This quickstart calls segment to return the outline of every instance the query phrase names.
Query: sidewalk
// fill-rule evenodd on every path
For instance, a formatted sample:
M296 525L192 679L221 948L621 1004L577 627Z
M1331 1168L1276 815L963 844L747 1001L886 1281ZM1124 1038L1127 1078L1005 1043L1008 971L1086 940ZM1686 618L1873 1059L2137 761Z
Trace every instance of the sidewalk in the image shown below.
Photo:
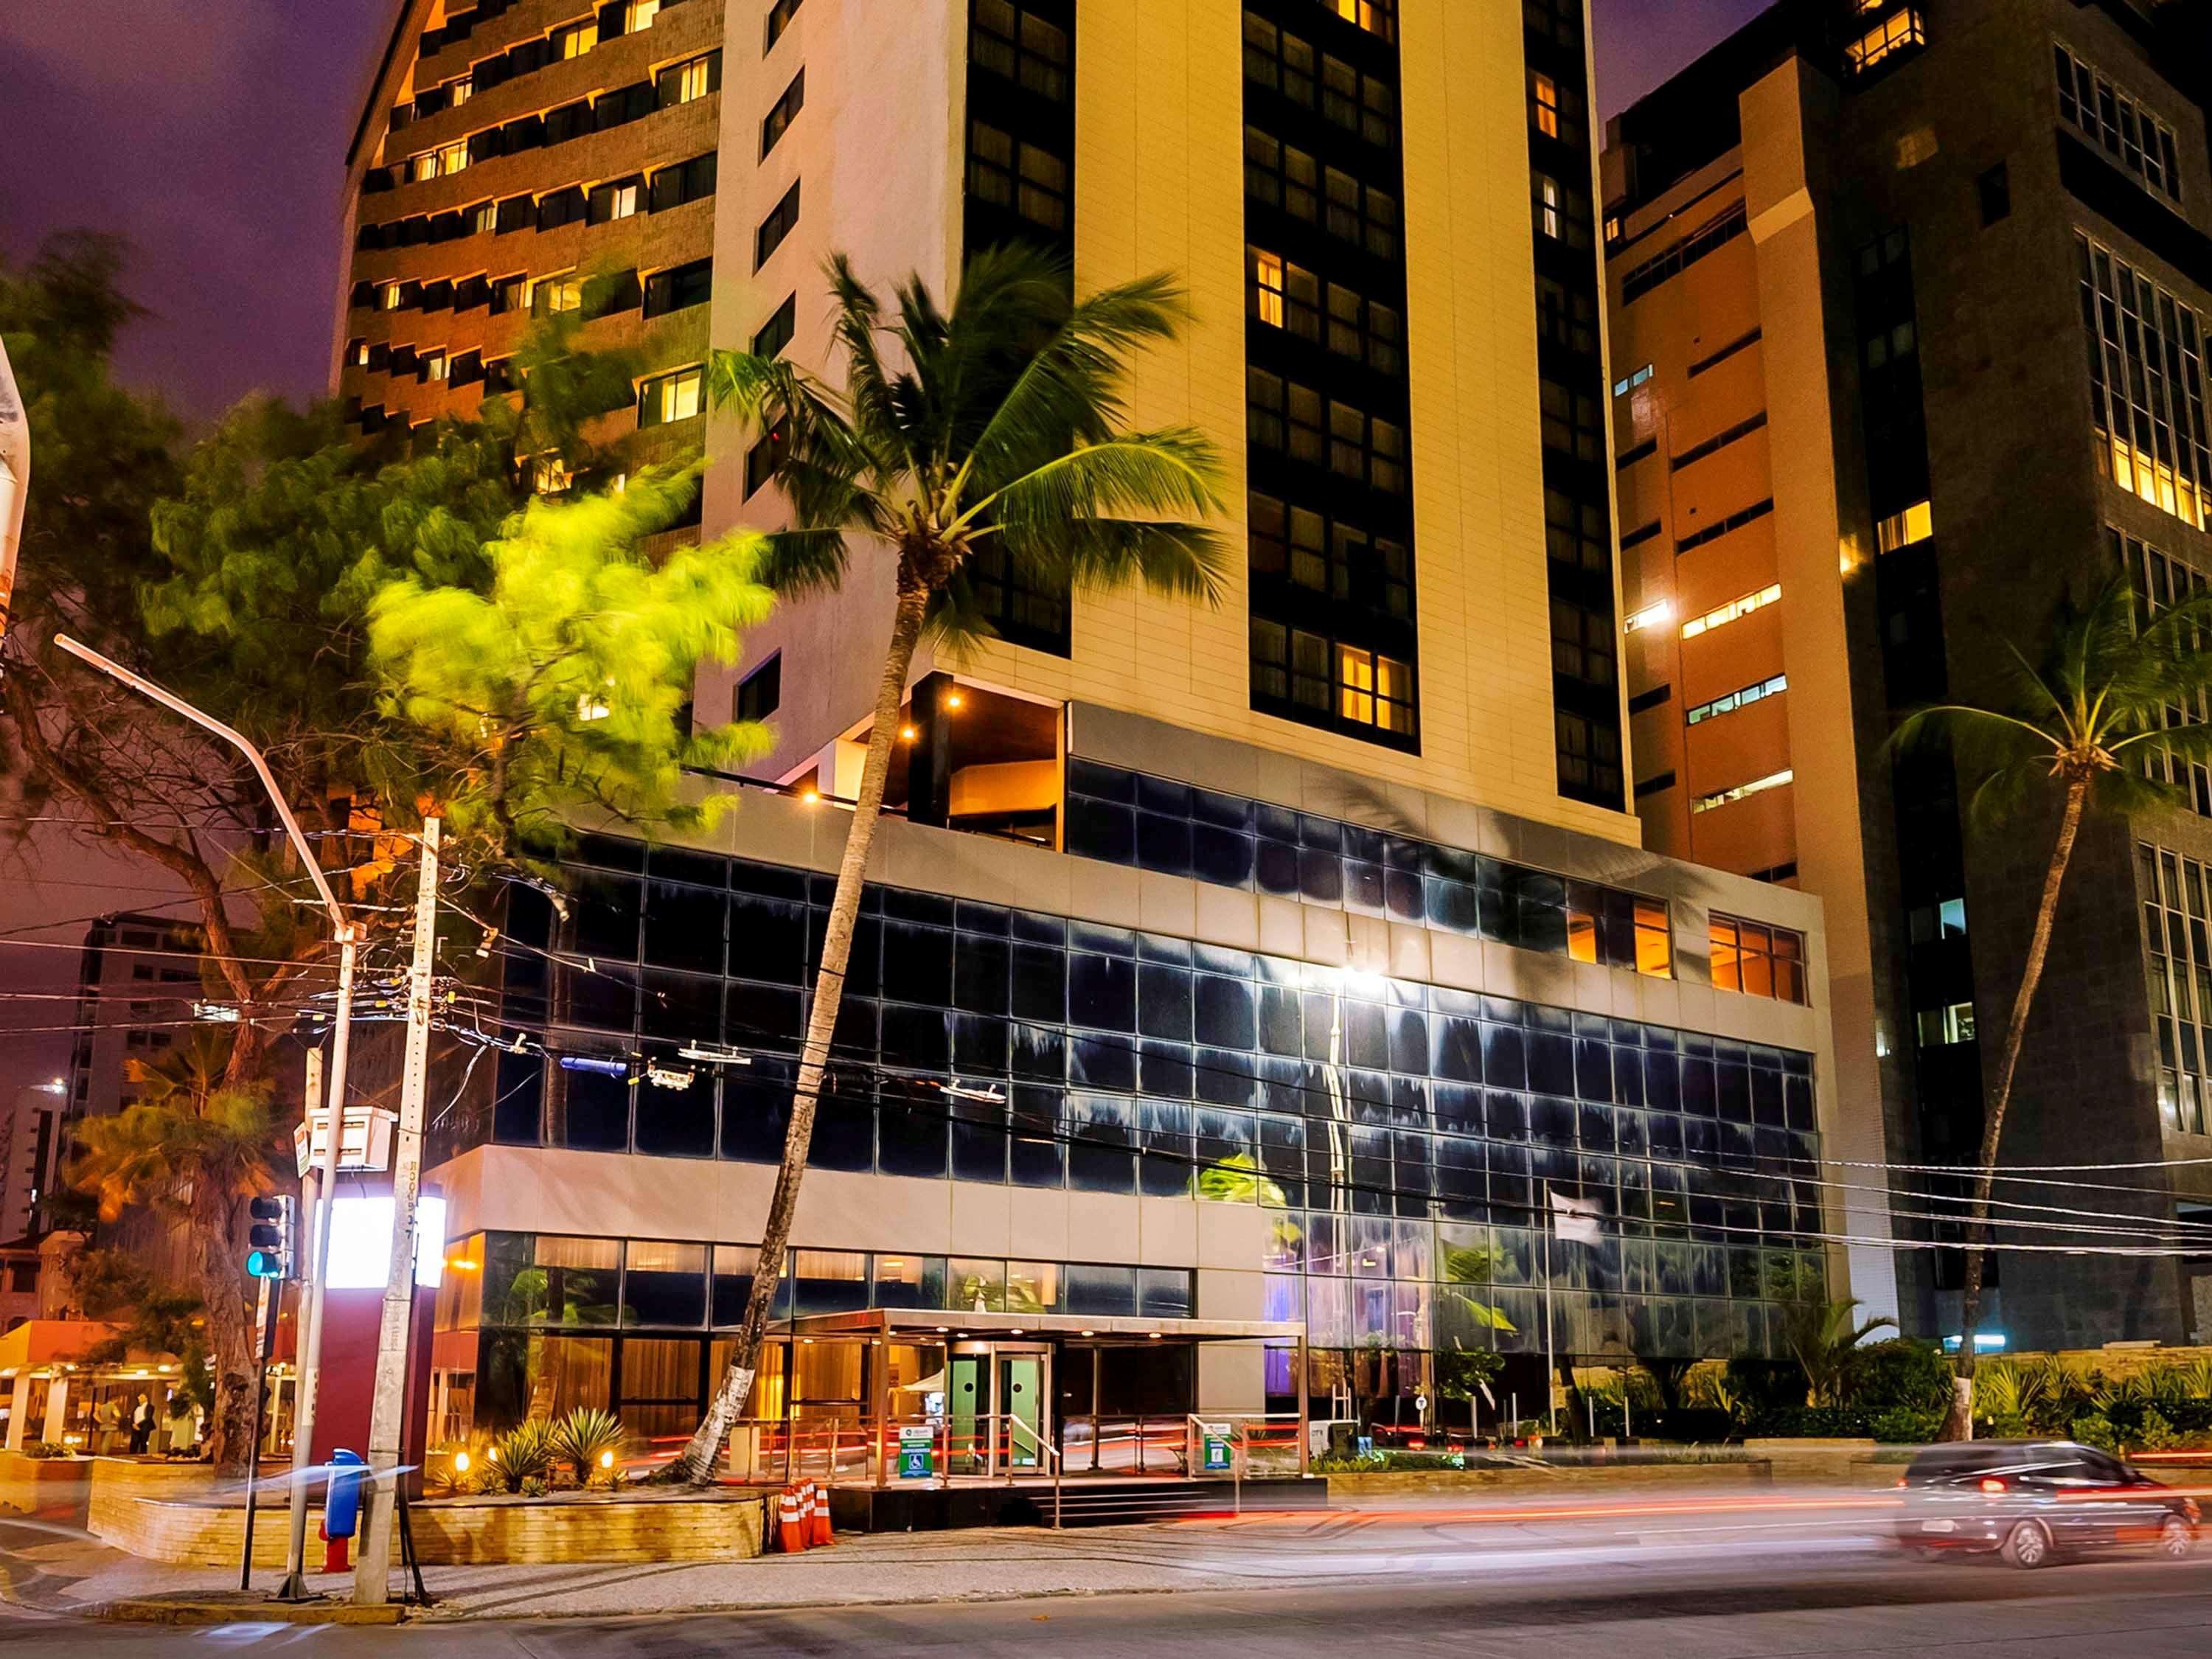
M424 1570L435 1606L407 1613L410 1620L568 1616L825 1607L1253 1588L1280 1577L1261 1560L1231 1565L1191 1550L1186 1526L1103 1528L1058 1533L1029 1528L842 1536L833 1547L738 1562L623 1565L444 1566ZM114 1601L223 1602L228 1617L242 1616L235 1572L182 1568L144 1561L84 1537L38 1535L0 1515L0 1596L24 1609L62 1616L90 1617ZM350 1589L350 1576L311 1577L311 1582L342 1600ZM257 1597L272 1590L280 1574L256 1574Z

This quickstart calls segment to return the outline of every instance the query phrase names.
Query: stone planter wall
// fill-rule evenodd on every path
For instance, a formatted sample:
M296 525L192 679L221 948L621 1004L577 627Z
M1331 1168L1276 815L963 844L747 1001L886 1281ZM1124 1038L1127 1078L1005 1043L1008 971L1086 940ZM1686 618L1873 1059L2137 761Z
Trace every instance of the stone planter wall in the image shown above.
M1695 1464L1550 1465L1539 1468L1516 1466L1450 1470L1383 1471L1326 1475L1331 1503L1356 1503L1363 1498L1498 1492L1520 1496L1551 1492L1585 1492L1595 1488L1676 1487L1696 1486L1744 1486L1767 1480L1769 1466L1761 1458L1733 1462Z
M46 1516L66 1516L82 1522L92 1471L92 1459L34 1459L17 1451L0 1451L0 1508Z

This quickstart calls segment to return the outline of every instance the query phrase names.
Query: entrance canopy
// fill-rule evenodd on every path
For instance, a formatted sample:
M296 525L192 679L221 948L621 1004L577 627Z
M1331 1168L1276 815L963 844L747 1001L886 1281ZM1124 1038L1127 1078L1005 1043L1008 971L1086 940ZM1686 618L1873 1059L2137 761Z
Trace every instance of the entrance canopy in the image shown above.
M934 1339L1059 1338L1141 1342L1150 1340L1214 1341L1223 1340L1304 1342L1303 1322L1190 1318L1153 1318L1010 1312L963 1312L931 1310L873 1309L800 1317L791 1322L786 1328L798 1338L878 1337L927 1344Z

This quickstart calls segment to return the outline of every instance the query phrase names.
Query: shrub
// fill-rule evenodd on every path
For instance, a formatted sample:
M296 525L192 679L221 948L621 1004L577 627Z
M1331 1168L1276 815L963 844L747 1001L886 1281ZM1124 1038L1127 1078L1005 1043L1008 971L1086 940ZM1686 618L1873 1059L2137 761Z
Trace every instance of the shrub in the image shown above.
M2069 1437L2077 1443L2117 1454L2120 1449L2118 1438L2110 1421L2100 1413L2091 1413L2075 1419L2069 1426Z
M547 1480L541 1477L529 1477L520 1481L520 1494L527 1498L544 1498L549 1494L550 1489Z
M1946 1413L1940 1409L1931 1410L1899 1407L1871 1414L1868 1422L1873 1437L1881 1443L1893 1444L1923 1444L1935 1440L1941 1431Z
M24 1455L33 1459L43 1461L66 1458L75 1455L74 1449L63 1443L42 1441L27 1443L22 1449Z
M527 1480L545 1479L555 1462L550 1426L543 1419L528 1419L498 1437L487 1453L487 1461L497 1473L487 1474L484 1484L489 1488L515 1492Z
M2176 1449L2181 1445L2183 1437L2176 1432L2170 1421L2154 1407L2143 1412L2140 1425L2128 1441L2130 1450L2162 1451Z
M601 1467L608 1454L617 1453L624 1437L623 1425L612 1413L597 1408L578 1407L550 1427L550 1455L572 1465L579 1485L589 1486L596 1480L607 1483L617 1474L611 1464Z
M1739 1357L1729 1360L1724 1373L1726 1388L1740 1415L1753 1421L1771 1412L1805 1408L1809 1388L1803 1368L1794 1359L1771 1360Z
M1850 1352L1845 1363L1844 1389L1848 1403L1872 1417L1895 1411L1944 1412L1951 1396L1951 1370L1934 1346L1901 1338L1863 1345Z
M1995 1439L2020 1439L2033 1437L2036 1431L2027 1418L2015 1413L1978 1418L1978 1437Z

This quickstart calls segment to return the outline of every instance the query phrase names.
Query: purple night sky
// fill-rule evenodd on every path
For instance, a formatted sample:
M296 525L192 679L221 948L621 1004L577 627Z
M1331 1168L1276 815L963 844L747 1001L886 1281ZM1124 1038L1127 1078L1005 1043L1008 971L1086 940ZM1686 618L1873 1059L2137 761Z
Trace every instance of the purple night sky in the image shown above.
M123 379L164 395L182 415L204 421L254 389L306 400L323 392L332 332L343 156L365 82L392 15L388 0L16 0L0 9L0 258L21 262L51 231L82 227L123 233L137 250L127 287L153 314L127 333L119 355ZM1757 13L1765 0L1595 0L1601 110L1618 110ZM151 902L167 891L143 866L58 848L43 860L0 856L0 935L79 943L85 916ZM69 1003L15 1001L0 1013L0 1113L21 1083L52 1076L67 1066L68 1036L29 1029L67 1024ZM13 992L73 990L73 951L0 948L0 985Z

